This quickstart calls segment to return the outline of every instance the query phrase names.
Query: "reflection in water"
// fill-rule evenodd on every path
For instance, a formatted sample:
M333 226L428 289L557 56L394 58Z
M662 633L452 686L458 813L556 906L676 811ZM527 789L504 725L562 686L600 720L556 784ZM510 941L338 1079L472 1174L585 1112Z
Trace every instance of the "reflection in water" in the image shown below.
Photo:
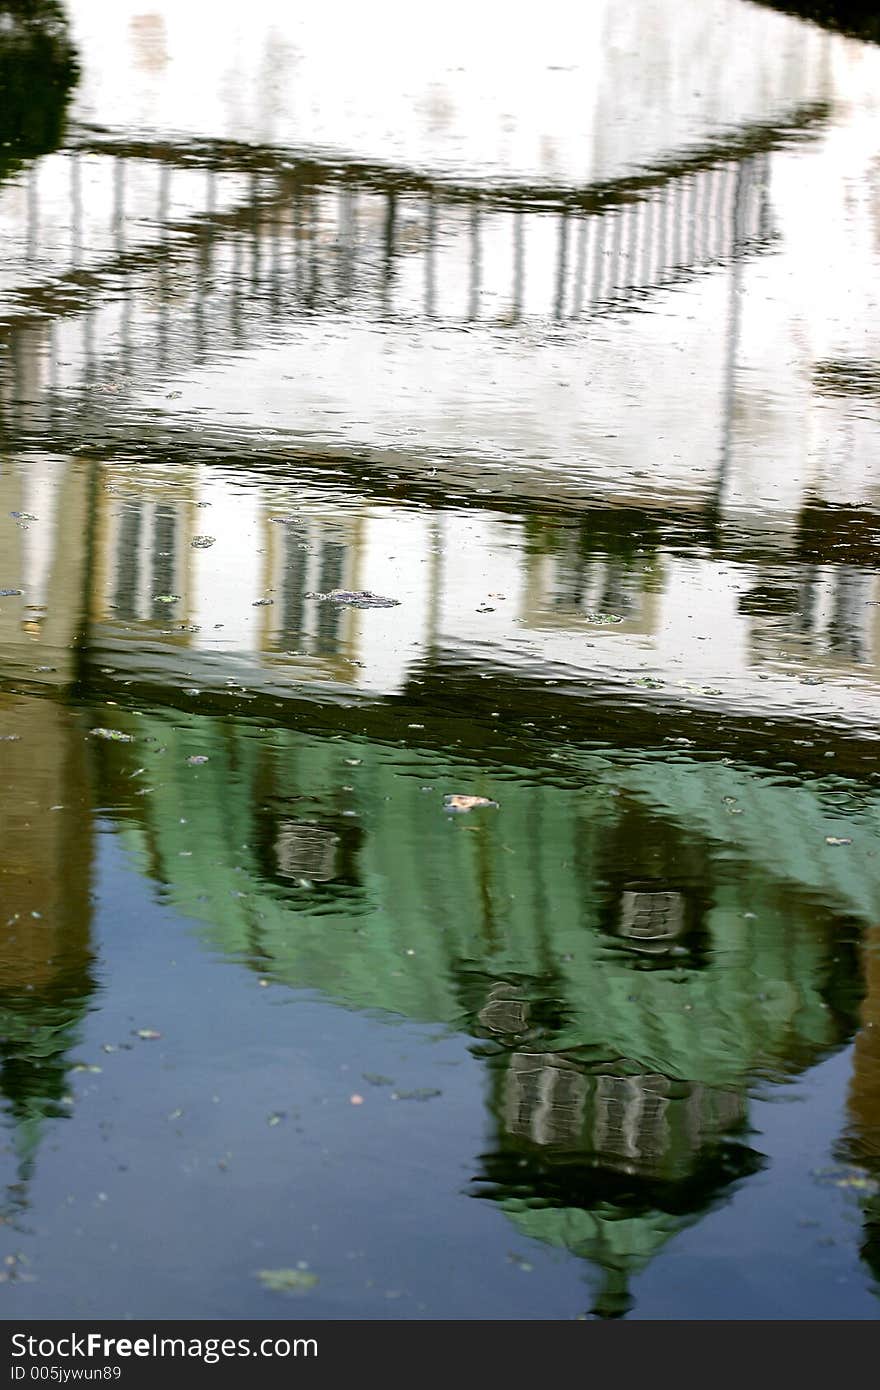
M672 1243L692 1253L728 1204L753 1223L763 1181L782 1203L794 1163L772 1151L772 1098L799 1097L803 1146L820 1142L815 1078L838 1064L850 1076L845 1125L834 1157L862 1231L848 1270L880 1270L877 965L880 595L877 457L878 49L736 0L598 2L577 20L551 8L500 57L498 30L449 23L431 54L414 50L397 14L376 62L348 72L326 15L260 0L234 43L228 15L204 29L179 7L110 6L99 46L91 7L70 0L83 71L67 133L61 115L78 72L56 7L0 5L0 65L15 50L14 90L1 199L0 376L0 1082L9 1137L4 1218L48 1258L38 1226L55 1164L100 1168L78 1069L95 1076L91 1012L148 1045L108 1043L128 1086L93 1083L115 1112L138 1095L111 1148L184 1204L184 1220L163 1232L184 1268L188 1213L217 1234L195 1240L209 1273L170 1289L174 1305L225 1315L231 1276L262 1245L268 1204L275 1237L327 1190L367 1214L364 1243L396 1240L395 1268L414 1246L400 1208L437 1209L506 1316L535 1315L531 1294L495 1294L497 1241L553 1252L600 1317L636 1310ZM373 1049L440 1079L424 1038L461 1040L468 1076L433 1131L443 1085L407 1087L369 1067ZM110 1251L135 1237L109 1199L83 1306L109 1285ZM278 1071L284 1095L254 1139L246 1106ZM319 1251L354 1265L359 1238L316 1221ZM179 1039L166 1045L142 1003L155 980ZM320 1306L324 1317L372 1307L361 1288ZM326 600L334 590L393 598L387 609ZM826 1308L803 1262L802 1317ZM490 803L451 815L443 798L458 793ZM825 1188L798 1199L836 1220ZM58 1201L52 1248L71 1258ZM457 1307L447 1287L431 1311Z
M633 1307L628 1283L674 1235L728 1195L731 1185L762 1168L760 1155L725 1136L742 1125L745 1113L742 1096L652 1074L589 1072L556 1055L513 1053L498 1070L498 1148L483 1158L478 1193L498 1202L520 1233L570 1251L602 1273L592 1310L597 1317L619 1317Z
M874 42L880 42L880 17L872 0L759 0L759 3L770 5L774 8Z
M78 64L67 32L67 23L63 7L57 0L3 0L0 4L0 181L15 172L25 162L44 155L58 147L63 140L66 108L79 74Z
M880 1286L880 930L875 923L865 934L863 940L863 967L865 982L865 994L860 1011L860 1025L855 1037L853 1071L848 1098L847 1126L838 1149L840 1158L856 1165L854 1187L867 1192L864 1202L864 1234L861 1252L876 1281Z
M811 814L807 792L788 858L751 856L728 867L720 844L695 832L694 811L705 770L698 763L655 770L671 778L665 806L636 759L605 750L581 770L590 790L534 781L534 774L481 767L480 784L504 781L503 832L487 826L439 834L437 798L424 793L478 772L393 743L275 733L270 740L219 720L129 717L123 723L137 741L106 752L101 801L112 806L141 869L159 879L175 905L203 922L205 940L274 981L320 990L356 1009L374 1008L463 1028L483 1041L493 1082L499 1147L483 1158L479 1191L499 1202L523 1233L562 1245L614 1275L596 1308L622 1311L625 1283L663 1243L761 1163L756 1154L730 1137L747 1118L747 1090L756 1077L796 1074L847 1039L858 989L856 966L846 946L854 904L880 889L865 861L859 867L873 882L838 879L829 891L836 905L818 908L799 861ZM776 798L755 779L750 807L755 840L770 839ZM163 752L147 798L131 796L131 769L152 746ZM185 767L185 753L196 746L208 760L196 771Z
M81 1021L94 988L90 940L92 848L91 794L86 752L79 723L53 702L20 702L0 696L0 735L2 751L0 790L3 802L3 857L0 866L0 1083L10 1128L5 1198L0 1214L8 1222L29 1205L28 1187L47 1120L66 1115L68 1073Z

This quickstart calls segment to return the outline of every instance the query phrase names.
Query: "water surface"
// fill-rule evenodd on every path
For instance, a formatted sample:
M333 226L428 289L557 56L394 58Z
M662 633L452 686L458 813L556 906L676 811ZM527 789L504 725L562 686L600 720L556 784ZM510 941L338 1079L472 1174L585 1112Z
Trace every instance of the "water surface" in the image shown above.
M823 26L743 0L545 6L513 34L494 5L447 8L428 47L393 0L348 25L267 0L232 6L0 4L3 159L0 168L0 893L1 1293L5 1318L877 1318L880 1271L880 565L880 143L880 50L850 6ZM298 1270L303 1290L278 1293L266 1271Z

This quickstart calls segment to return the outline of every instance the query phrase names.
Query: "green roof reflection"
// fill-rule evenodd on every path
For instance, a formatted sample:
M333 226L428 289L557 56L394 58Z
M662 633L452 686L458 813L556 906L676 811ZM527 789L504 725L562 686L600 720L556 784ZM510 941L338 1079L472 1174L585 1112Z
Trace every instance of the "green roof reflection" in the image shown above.
M295 989L315 991L347 1008L442 1025L471 1036L489 1071L491 1137L474 1179L473 1195L495 1202L522 1234L564 1248L604 1271L592 1311L616 1316L630 1307L629 1283L657 1250L763 1164L747 1141L748 1091L757 1083L799 1073L851 1036L860 989L855 946L878 898L878 865L868 852L879 813L875 795L834 778L795 781L724 762L561 746L554 774L345 735L327 736L199 716L124 715L136 743L102 747L106 804L117 804L121 832L141 870L161 884L162 896L198 922L201 938L214 951ZM443 797L456 792L485 797L499 805L456 816L443 811ZM148 794L132 799L130 769L145 762Z

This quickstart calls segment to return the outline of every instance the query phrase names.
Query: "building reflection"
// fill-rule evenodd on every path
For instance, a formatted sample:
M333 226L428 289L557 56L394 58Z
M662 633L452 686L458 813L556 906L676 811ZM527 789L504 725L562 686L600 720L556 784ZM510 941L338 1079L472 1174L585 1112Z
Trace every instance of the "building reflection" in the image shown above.
M837 1152L838 1159L853 1167L853 1172L844 1176L843 1181L853 1185L857 1194L866 1193L860 1202L863 1218L862 1255L880 1286L880 928L875 923L864 933L861 952L864 987L858 1026L854 1039L852 1075L847 1100L846 1123Z
M0 454L0 515L5 517L0 542L0 644L7 675L38 677L40 686L63 688L76 680L78 652L86 630L87 595L92 560L91 529L93 502L89 471L85 465L50 456L31 457L25 466ZM77 538L77 544L69 544L71 534Z
M804 878L799 846L813 834L808 819L773 843L765 863L747 853L735 870L699 828L697 783L713 776L711 764L690 768L690 785L671 777L666 807L625 771L594 770L599 782L580 816L565 788L507 779L504 796L504 844L529 844L528 853L506 854L487 823L438 836L436 801L420 789L438 774L428 758L413 776L413 748L377 741L276 731L272 749L223 719L140 716L139 735L159 742L176 766L195 743L209 759L194 778L170 780L136 802L126 790L131 755L124 744L102 767L101 803L117 807L120 833L178 910L197 920L204 943L280 984L319 991L347 1006L443 1024L470 1035L489 1075L492 1139L478 1162L473 1194L497 1204L522 1234L573 1251L604 1284L593 1302L596 1313L619 1316L630 1304L629 1284L670 1239L732 1193L763 1161L747 1141L748 1091L757 1077L793 1078L845 1043L853 1030L857 963L837 938L852 927L851 904L875 890L839 879L823 898ZM778 813L771 792L748 806L756 845L769 836Z
M765 328L744 346L745 270L772 276L780 223L803 224L790 186L770 196L793 140L822 134L837 88L823 75L831 41L799 33L786 77L723 138L695 127L684 153L652 135L650 159L624 143L641 139L641 123L606 119L633 86L606 75L602 125L623 142L610 164L618 171L585 184L460 181L353 157L83 129L57 156L64 109L77 70L54 4L30 5L50 36L0 40L0 85L16 98L0 113L0 178L47 156L10 185L3 211L21 250L22 277L3 309L10 369L0 387L8 437L24 445L22 458L3 466L0 509L17 520L2 543L0 645L9 670L39 677L39 701L0 695L3 801L7 804L0 880L0 1083L13 1136L8 1211L21 1210L46 1121L66 1114L67 1072L93 988L89 894L94 805L82 729L61 698L100 692L100 661L153 687L137 735L165 747L168 766L182 767L194 747L208 760L196 776L160 778L137 803L125 744L98 760L99 804L110 807L125 844L212 949L291 988L313 988L351 1008L380 1010L465 1031L485 1058L492 1133L474 1188L527 1236L568 1249L603 1272L594 1310L611 1317L630 1307L629 1283L673 1235L726 1197L762 1161L744 1139L754 1076L794 1077L849 1039L852 962L835 940L840 921L865 920L878 876L869 864L826 871L806 862L826 810L809 787L786 820L757 777L733 871L718 817L737 813L740 788L721 784L710 766L612 767L580 749L578 792L533 767L505 771L504 824L515 852L485 822L436 836L437 805L423 794L451 764L400 730L423 728L421 706L409 708L412 674L482 654L494 609L484 604L486 574L530 636L541 636L541 660L590 671L583 632L606 620L641 672L647 650L664 666L663 633L684 633L682 594L696 593L711 566L718 628L746 653L742 668L802 656L874 680L880 653L873 509L834 513L820 500L835 471L817 479L777 469L791 489L790 506L756 562L738 528L756 448L778 422L800 455L789 414L737 384L737 361L774 397L778 361L762 374ZM285 483L270 475L219 488L209 461L229 458L238 438L225 416L182 419L177 448L208 463L123 469L74 457L87 438L100 454L136 433L144 458L163 460L171 375L231 364L231 414L264 349L282 349L300 364L288 379L270 367L260 409L303 433L284 451ZM305 680L396 697L373 742L342 714L331 737L278 726L270 749L243 720L173 712L231 678L230 655L262 693ZM465 429L499 448L463 485L470 505L488 478L515 498L518 515L436 504L429 519L389 504L388 417L439 453ZM864 943L866 991L855 1043L845 1153L871 1173L880 1169L877 928ZM584 410L580 391L546 454L547 441L531 434L555 410L511 409L514 333L532 334L526 367L547 392L559 385L558 333L577 354L578 376L632 424L621 444ZM843 410L854 399L870 406L877 391L874 359L787 353L799 375L787 406L804 398ZM372 585L407 533L406 581L421 566L387 642L394 656L366 640L368 618L314 594ZM446 396L429 396L423 346L457 337L482 344L502 384L464 424L450 404L473 396L466 351ZM334 342L332 380L324 379L321 352L343 321L393 352L395 325L411 333L392 380L402 385L387 418L376 382L350 371ZM693 383L682 372L679 319L667 343L642 311L673 289L695 308L689 352L706 358L708 434L693 431ZM541 461L605 459L605 504L623 492L622 521L579 507ZM345 491L289 484L289 455L356 453L333 479L358 483L356 505ZM704 556L666 543L652 508L669 479L667 502L708 547ZM165 64L162 27L141 16L134 29L146 70ZM363 502L360 450L381 440L377 507ZM52 78L40 101L26 85L32 40ZM865 1259L879 1266L878 1204L865 1201ZM647 378L634 382L633 333L647 322ZM394 466L421 475L425 458L398 440ZM492 776L481 745L458 750L473 775ZM540 460L511 484L504 479L525 453ZM643 469L644 456L665 439L662 468ZM873 449L873 425L859 423L859 449ZM33 453L36 428L60 451Z
M592 1306L598 1316L619 1316L631 1305L630 1283L671 1238L728 1196L762 1161L747 1141L748 1091L755 1077L794 1077L845 1042L855 1028L856 963L836 938L872 885L835 881L836 904L803 881L796 832L789 857L745 858L734 873L699 829L694 790L672 778L665 809L623 770L602 771L588 811L579 817L565 788L508 780L504 798L505 836L530 846L528 855L507 855L488 827L436 834L437 806L420 788L431 764L412 775L411 747L277 730L270 747L244 721L139 711L138 743L163 747L162 768L182 767L194 741L208 761L185 779L167 771L144 798L132 794L133 747L89 742L76 716L57 701L6 696L3 711L3 791L13 811L5 830L0 956L1 1084L13 1137L6 1219L19 1219L46 1121L68 1114L68 1082L79 1026L94 990L89 901L94 803L110 809L124 843L170 904L196 921L206 946L292 989L315 989L347 1006L448 1025L469 1034L487 1069L492 1137L478 1162L473 1194L497 1204L522 1235L567 1249L584 1260L601 1284ZM876 932L865 937L866 992L855 1049L848 1153L864 1168L877 1167ZM775 814L774 802L750 804L757 843ZM872 1207L867 1202L865 1257L873 1260ZM454 908L438 888L455 884ZM89 757L95 757L96 793L90 788Z
M564 1053L527 1049L533 1002L522 986L495 983L478 1015L485 1036L500 1046L489 1061L494 1147L482 1155L472 1195L497 1203L522 1235L571 1251L591 1267L597 1286L591 1312L600 1317L621 1317L633 1306L629 1283L672 1237L729 1196L737 1183L760 1169L762 1158L745 1143L747 1104L743 1089L723 1089L647 1071L628 1058L589 1066Z
M723 642L697 649L717 679L738 683L737 701L742 709L788 708L803 691L757 684L765 676L832 678L846 714L862 718L864 697L880 668L880 584L873 565L874 512L806 505L789 533L774 533L758 550L734 530L718 532L704 517L665 519L647 510L572 512L554 517L523 504L516 519L485 507L466 509L363 497L342 484L330 496L316 478L293 488L255 471L238 487L215 483L204 464L139 470L78 459L42 456L13 459L0 479L0 492L13 515L39 517L39 525L21 521L2 576L23 588L18 609L0 602L0 642L23 665L34 655L15 635L44 633L46 651L66 644L49 631L84 585L86 619L78 644L96 661L181 685L222 686L230 653L246 662L247 684L268 690L291 680L392 694L403 691L425 663L471 662L488 640L506 646L504 659L534 676L536 661L594 678L598 670L630 698L634 686L680 702L699 689L682 677L682 650L692 641L695 621ZM384 627L356 609L315 599L333 589L365 588L401 595L401 607ZM489 571L504 603L485 598ZM85 541L69 545L73 515ZM703 549L699 558L681 544L685 534ZM16 630L14 612L29 625Z
M94 992L90 896L93 854L92 794L84 732L75 716L53 700L22 700L0 694L0 787L4 804L3 847L0 873L0 1088L7 1131L5 1197L0 1202L0 1218L13 1222L27 1206L37 1152L49 1120L69 1114L68 1077L81 1023Z
M743 1094L675 1080L658 1073L586 1068L563 1055L514 1052L494 1064L492 1110L496 1125L495 1147L482 1156L472 1194L497 1203L521 1235L565 1249L588 1263L596 1286L591 1311L599 1317L620 1317L634 1305L629 1284L672 1237L731 1195L736 1184L760 1169L763 1160L741 1137L747 1115Z
M84 728L64 700L77 678L80 645L84 632L90 558L90 479L87 467L44 455L22 469L6 457L0 458L0 513L4 518L0 548L0 645L4 676L0 700L0 793L3 805L3 848L0 857L0 1086L9 1136L2 1217L11 1222L26 1207L37 1151L49 1120L69 1113L67 1079L79 1026L93 992L90 895L93 853L93 803ZM42 691L39 696L11 692L23 687ZM74 546L63 539L71 534L78 538Z

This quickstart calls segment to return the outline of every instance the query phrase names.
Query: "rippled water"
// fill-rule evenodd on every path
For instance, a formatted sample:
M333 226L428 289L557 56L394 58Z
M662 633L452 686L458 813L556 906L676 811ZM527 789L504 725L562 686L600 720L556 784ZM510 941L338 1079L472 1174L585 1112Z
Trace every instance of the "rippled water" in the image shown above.
M393 0L360 12L295 14L278 0L234 6L0 0L0 1014L2 1317L876 1318L880 1283L880 51L867 9L816 5L824 26L745 0L596 0L579 16L553 0L512 30L495 4L443 6L427 39ZM279 1293L273 1270L317 1276Z

